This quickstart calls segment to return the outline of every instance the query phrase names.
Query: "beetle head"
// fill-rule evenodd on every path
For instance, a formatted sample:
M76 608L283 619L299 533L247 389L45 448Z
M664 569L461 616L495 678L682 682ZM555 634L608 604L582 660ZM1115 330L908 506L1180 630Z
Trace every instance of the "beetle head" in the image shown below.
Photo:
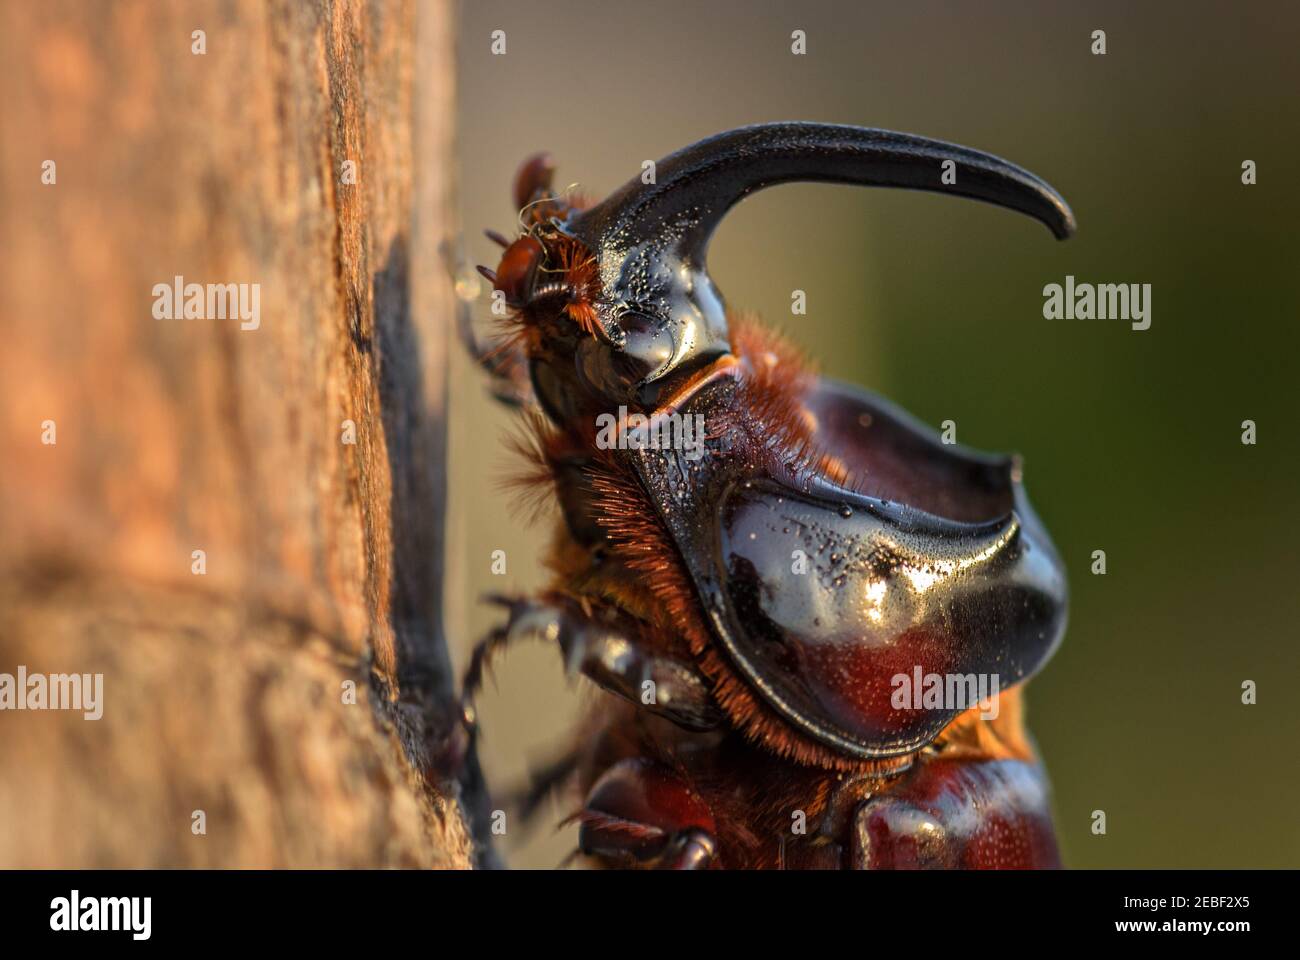
M781 183L803 181L898 187L952 193L1014 209L1040 219L1059 238L1068 237L1074 230L1074 217L1063 199L1041 179L995 156L939 141L876 129L794 121L744 127L705 139L665 158L656 165L652 184L638 177L592 208L570 212L559 229L580 241L595 255L601 294L594 310L607 365L619 374L603 387L620 399L652 401L657 386L730 350L724 299L708 275L706 257L710 237L729 209L752 192ZM945 160L956 163L956 183L944 184L941 179Z
M585 208L553 194L551 184L555 166L548 154L539 154L522 164L513 188L525 233L508 247L493 281L513 307L528 309L550 301L588 336L573 339L577 371L594 394L606 401L652 407L661 389L684 374L730 351L725 301L709 275L706 262L709 239L727 212L743 198L767 186L798 181L897 187L957 194L1033 215L1062 240L1074 232L1074 217L1064 200L1044 181L1005 160L979 151L913 135L845 125L787 122L743 127L702 140L659 161L650 184L637 177L598 204ZM955 182L943 184L944 161L955 163Z

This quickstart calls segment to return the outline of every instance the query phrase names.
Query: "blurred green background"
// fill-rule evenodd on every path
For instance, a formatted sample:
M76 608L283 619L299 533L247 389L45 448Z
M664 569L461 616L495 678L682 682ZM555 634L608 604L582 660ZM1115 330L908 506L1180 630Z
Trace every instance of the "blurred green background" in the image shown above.
M944 3L876 4L473 2L462 5L459 78L461 210L470 262L495 264L497 252L479 229L512 230L510 178L524 155L549 148L561 166L557 178L600 197L639 172L641 163L723 129L764 120L807 119L887 127L946 139L1001 155L1045 177L1072 202L1080 234L1062 245L1029 219L977 203L933 195L812 185L783 186L748 199L727 220L711 245L710 270L732 306L753 309L801 343L826 372L884 393L933 425L952 418L962 443L1025 455L1027 486L1070 570L1072 616L1063 648L1029 687L1029 721L1050 773L1063 858L1072 867L1294 867L1300 864L1300 781L1294 689L1300 680L1295 370L1300 136L1300 7L1278 3ZM461 359L453 372L451 622L459 659L495 616L476 600L484 590L528 590L544 582L538 559L548 527L526 529L494 484L511 467L500 441L512 418L489 403L479 374ZM485 764L494 786L505 788L559 749L588 690L564 683L557 653L537 646L509 655L483 702ZM1152 283L1152 328L1136 333L1124 321L1044 320L1042 287L1069 274L1081 281ZM551 827L569 808L553 808L528 838L513 824L503 850L514 866L554 866L573 846L573 833ZM508 551L507 576L488 575L493 549ZM791 290L807 291L808 316L790 316ZM1259 185L1241 185L1241 162L1257 161ZM1092 550L1107 551L1108 575L1090 574ZM507 55L490 54L490 32L506 30ZM1242 681L1257 681L1259 704L1241 705ZM1240 423L1257 421L1259 444L1243 446ZM792 30L807 32L807 55L790 54ZM1094 29L1107 31L1107 55L1089 53ZM1091 811L1107 812L1107 835L1091 835Z

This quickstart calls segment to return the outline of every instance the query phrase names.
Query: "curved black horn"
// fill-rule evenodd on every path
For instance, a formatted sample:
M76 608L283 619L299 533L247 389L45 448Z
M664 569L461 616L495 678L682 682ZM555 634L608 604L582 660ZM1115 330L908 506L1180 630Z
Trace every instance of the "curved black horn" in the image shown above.
M749 193L781 183L804 181L895 187L957 194L1017 210L1043 221L1059 240L1070 237L1076 226L1068 205L1052 187L1034 175L994 155L937 140L874 128L804 122L751 125L712 136L674 153L656 164L656 183L644 184L638 177L575 220L573 230L581 238L599 243L651 239L664 221L692 220L680 240L696 254L728 209ZM948 159L956 163L956 183L941 183L941 164Z
M1076 229L1073 215L1063 198L1044 181L1007 161L976 150L908 134L855 126L789 121L745 127L718 134L676 152L656 164L654 184L636 178L594 207L573 215L564 226L597 254L603 288L610 302L602 311L602 327L611 341L632 353L645 353L646 382L661 378L690 358L708 356L726 349L725 309L703 266L710 236L729 209L747 195L769 186L794 181L829 182L926 190L969 197L1019 211L1042 221L1061 240ZM954 161L955 182L943 183L944 161Z

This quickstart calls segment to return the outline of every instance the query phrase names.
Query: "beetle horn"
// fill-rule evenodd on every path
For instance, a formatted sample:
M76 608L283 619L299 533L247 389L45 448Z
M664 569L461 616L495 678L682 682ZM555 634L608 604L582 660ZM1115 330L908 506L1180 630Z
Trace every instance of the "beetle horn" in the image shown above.
M874 128L806 122L756 124L706 138L665 158L656 165L654 183L646 184L639 177L575 219L573 231L595 248L610 244L621 246L664 238L665 226L676 223L679 254L702 258L710 235L730 208L750 193L777 184L803 181L894 187L957 194L1016 210L1041 220L1059 240L1069 238L1076 228L1068 203L1048 184L1029 172L994 155L933 139ZM955 162L956 181L946 185L940 180L944 161Z
M1063 198L1043 180L1003 159L968 148L912 135L855 126L788 121L744 127L710 137L670 155L656 165L652 184L636 178L592 208L572 214L562 227L595 252L606 302L599 310L602 331L611 342L643 363L645 385L696 359L706 359L728 350L724 303L703 266L710 236L730 208L750 193L781 183L801 181L887 186L956 194L1014 209L1040 220L1061 240L1076 229L1073 215ZM954 162L955 183L943 183L946 161Z

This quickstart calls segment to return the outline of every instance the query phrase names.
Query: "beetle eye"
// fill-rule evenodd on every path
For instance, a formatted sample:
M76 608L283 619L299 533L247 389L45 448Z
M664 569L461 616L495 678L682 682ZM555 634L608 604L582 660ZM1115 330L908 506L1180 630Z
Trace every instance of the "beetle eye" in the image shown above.
M630 398L636 385L650 373L652 368L605 341L595 338L586 338L579 342L576 357L576 365L581 376L596 392L611 400L626 400Z

